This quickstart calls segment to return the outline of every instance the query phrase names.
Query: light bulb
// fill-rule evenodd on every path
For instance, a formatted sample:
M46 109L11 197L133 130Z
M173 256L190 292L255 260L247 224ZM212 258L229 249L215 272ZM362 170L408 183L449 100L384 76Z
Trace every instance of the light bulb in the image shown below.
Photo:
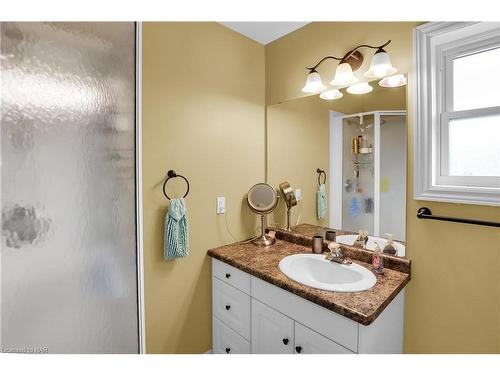
M341 62L337 68L333 80L329 83L333 86L344 86L349 85L358 81L358 80L354 75L350 64L345 62Z
M404 74L399 74L388 77L387 77L379 81L378 86L391 88L398 87L406 85L407 82L405 77Z
M306 79L306 81L305 85L302 89L302 92L307 93L317 93L321 92L327 88L322 82L321 77L317 71L313 70L311 70Z
M320 98L326 100L335 100L340 98L344 96L343 95L338 89L331 89L333 90L328 90L323 92L320 94Z
M369 78L380 78L394 74L398 71L392 65L388 54L384 49L379 49L374 55L371 62L370 67L368 71L363 74Z
M356 95L368 93L372 91L373 87L366 82L362 82L349 86L346 91L351 94L356 94Z

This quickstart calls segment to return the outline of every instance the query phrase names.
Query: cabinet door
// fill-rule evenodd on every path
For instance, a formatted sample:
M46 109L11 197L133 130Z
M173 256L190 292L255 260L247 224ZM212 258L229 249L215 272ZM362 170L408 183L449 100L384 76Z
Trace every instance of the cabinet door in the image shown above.
M284 315L252 298L252 337L251 341L252 353L265 354L292 354L294 349L294 321Z
M314 331L296 322L295 323L295 345L294 349L296 354L353 354L352 352L331 340L330 340Z

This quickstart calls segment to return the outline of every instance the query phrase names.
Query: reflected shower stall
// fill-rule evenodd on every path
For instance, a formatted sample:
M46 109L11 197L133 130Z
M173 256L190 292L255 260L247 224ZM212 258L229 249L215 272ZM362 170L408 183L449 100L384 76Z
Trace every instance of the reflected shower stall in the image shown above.
M367 230L373 236L383 236L387 233L393 234L396 240L405 241L406 171L406 111L375 111L345 115L334 112L330 113L331 158L330 163L331 173L330 226L348 231L357 232L361 229Z
M0 32L1 158L1 310L0 345L3 351L19 352L78 353L138 353L140 349L138 274L136 161L136 26L134 22L118 23L71 23L3 22Z

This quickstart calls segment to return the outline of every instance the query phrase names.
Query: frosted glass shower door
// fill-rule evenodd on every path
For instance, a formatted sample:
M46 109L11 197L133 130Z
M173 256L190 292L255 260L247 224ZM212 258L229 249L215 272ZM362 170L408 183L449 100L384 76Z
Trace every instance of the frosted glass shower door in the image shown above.
M3 351L66 353L139 353L136 247L135 126L135 23L1 23L0 61L1 129L1 205L2 213L1 234L1 347Z
M406 115L404 112L382 113L380 115L380 183L380 205L379 234L384 235L387 233L393 234L395 240L405 241L406 203L406 141L407 137L406 130Z
M357 115L350 117L343 118L342 123L342 183L343 187L342 196L342 229L348 231L357 232L361 229L366 230L371 234L374 234L374 161L373 152L353 154L353 148L352 143L353 138L363 134L367 143L373 147L374 141L374 114L363 116L363 126L360 125L360 117Z

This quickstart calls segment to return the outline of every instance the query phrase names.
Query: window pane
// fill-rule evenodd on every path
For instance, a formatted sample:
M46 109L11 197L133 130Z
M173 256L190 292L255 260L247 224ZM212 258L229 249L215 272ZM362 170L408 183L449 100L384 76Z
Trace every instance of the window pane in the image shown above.
M475 118L449 120L449 174L453 176L500 176L500 114Z
M463 110L496 106L500 106L500 76L498 72L500 65L500 48L494 49L455 59L453 62L453 110Z

